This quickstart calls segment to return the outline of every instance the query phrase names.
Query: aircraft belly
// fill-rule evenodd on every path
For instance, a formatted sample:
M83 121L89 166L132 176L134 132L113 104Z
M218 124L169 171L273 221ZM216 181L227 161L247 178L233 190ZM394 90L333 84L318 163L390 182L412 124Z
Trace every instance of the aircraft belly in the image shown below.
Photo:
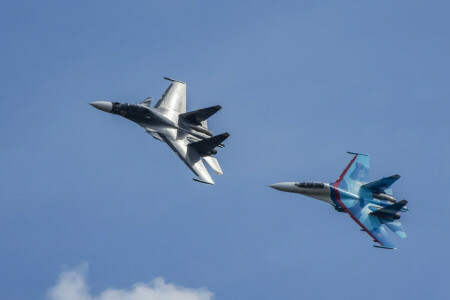
M288 187L286 191L300 194L319 200L329 203L333 205L334 205L331 199L330 194L330 188L328 184L323 184L325 185L321 188L317 188L317 187L313 188L301 187L292 182L292 186Z
M178 130L176 129L165 126L157 125L150 126L146 125L148 126L143 126L146 131L149 132L155 132L170 139L171 140L176 140L177 138Z
M310 197L323 201L328 203L333 204L333 203L330 196L330 189L329 187L325 187L321 189L316 189L308 191L307 195Z
M178 124L179 115L180 114L175 111L166 109L162 109L160 108L159 107L158 112L166 118L170 120L176 124Z

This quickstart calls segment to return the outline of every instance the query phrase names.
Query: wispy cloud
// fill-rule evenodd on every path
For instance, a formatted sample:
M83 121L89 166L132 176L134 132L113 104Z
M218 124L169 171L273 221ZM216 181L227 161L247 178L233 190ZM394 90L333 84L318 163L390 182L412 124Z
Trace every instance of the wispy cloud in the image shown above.
M159 277L152 280L148 283L136 283L131 289L123 289L109 288L100 293L98 296L91 295L86 280L86 276L88 269L88 264L84 263L76 269L65 271L60 274L56 285L49 289L47 297L51 300L209 300L213 298L213 294L205 288L194 289L178 286L172 283L166 283L163 278Z

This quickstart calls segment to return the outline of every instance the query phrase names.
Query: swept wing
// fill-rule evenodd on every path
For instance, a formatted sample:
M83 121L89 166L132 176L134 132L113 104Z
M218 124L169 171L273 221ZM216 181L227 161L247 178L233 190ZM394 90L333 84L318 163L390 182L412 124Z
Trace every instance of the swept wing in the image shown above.
M177 112L181 114L186 112L186 83L165 77L164 78L172 82L155 106L155 108L159 108Z
M368 182L370 165L370 159L368 155L348 152L350 154L354 154L354 157L346 168L342 173L339 178L339 179L333 184L341 189L353 194L358 194L360 189L364 184Z
M355 153L350 153L355 155L347 167L342 173L337 181L332 186L348 192L351 194L340 193L338 189L333 189L331 193L331 197L338 205L342 207L357 224L372 237L375 242L379 243L381 248L395 249L382 223L378 217L371 214L373 212L369 208L370 204L365 201L358 199L358 197L353 197L358 195L361 188L368 181L370 162L369 156L367 155Z

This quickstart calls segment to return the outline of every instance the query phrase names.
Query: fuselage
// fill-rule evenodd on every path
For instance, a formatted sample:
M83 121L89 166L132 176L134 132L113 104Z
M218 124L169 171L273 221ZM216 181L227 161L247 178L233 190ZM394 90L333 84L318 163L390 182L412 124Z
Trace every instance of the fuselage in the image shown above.
M177 138L178 118L178 114L167 110L157 109L138 104L129 104L127 103L123 104L116 102L113 103L112 113L119 115L136 123L148 131L156 132L161 135L173 140Z
M386 206L391 205L393 201L389 200L377 199L373 197L372 193L367 191L361 191L359 195L353 194L332 185L332 183L312 182L284 182L275 184L270 187L281 191L300 194L326 202L332 205L336 210L345 212L344 208L339 203L337 199L337 193L340 199L351 199L357 201L363 200L373 204L373 209L375 209Z
M313 182L307 183L287 182L278 183L270 186L273 188L282 191L286 192L302 194L306 196L314 198L328 203L333 204L331 200L330 193L330 185L327 183L319 183Z
M133 104L114 102L99 101L92 104L95 107L106 112L118 115L130 120L142 127L148 132L156 137L154 133L165 136L167 138L173 140L180 139L180 130L183 137L189 134L191 139L196 140L210 137L209 136L200 132L193 132L192 125L184 121L177 112L161 108L154 108L139 104Z

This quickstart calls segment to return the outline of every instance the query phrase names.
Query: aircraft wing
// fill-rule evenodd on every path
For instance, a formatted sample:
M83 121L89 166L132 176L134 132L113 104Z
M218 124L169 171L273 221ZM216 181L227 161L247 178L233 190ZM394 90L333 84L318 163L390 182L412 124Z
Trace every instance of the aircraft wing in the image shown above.
M384 226L381 226L377 228L370 231L370 235L372 235L376 236L376 241L381 245L372 245L375 247L379 248L392 249L396 249L390 239L386 230Z
M368 208L371 204L366 202L362 200L350 199L339 199L339 203L355 222L365 231L372 237L374 241L380 244L380 246L374 245L376 247L391 249L395 249L383 224L377 216L371 214L372 210Z
M155 106L155 108L163 108L167 110L171 110L177 112L181 114L186 112L186 83L165 77L163 78L172 82Z
M374 246L377 247L391 249L395 249L392 242L390 240L385 228L378 217L372 214L372 210L368 208L371 204L362 200L356 199L340 193L338 189L334 189L331 195L333 201L338 203L360 227L370 235L374 241L380 244L380 246L376 245ZM355 155L346 168L342 173L337 181L333 183L333 187L337 187L354 195L358 195L360 188L368 181L370 162L369 155L348 152Z
M202 161L201 157L197 151L193 148L186 145L184 140L172 140L162 135L160 136L180 158L191 170L195 174L200 178L198 179L193 179L200 182L209 184L214 185L214 182Z
M337 181L333 185L341 189L357 195L360 189L364 184L368 182L370 165L370 159L368 155L349 152L347 153L351 154L355 154L353 158L346 168L342 173Z

